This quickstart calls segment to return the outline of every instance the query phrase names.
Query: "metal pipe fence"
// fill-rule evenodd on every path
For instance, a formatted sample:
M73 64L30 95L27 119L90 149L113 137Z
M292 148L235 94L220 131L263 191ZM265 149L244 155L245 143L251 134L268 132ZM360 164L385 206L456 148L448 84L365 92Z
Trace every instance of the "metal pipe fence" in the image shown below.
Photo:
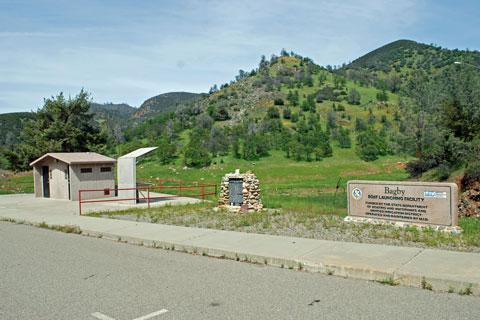
M121 188L101 189L79 190L79 214L82 215L82 204L91 203L111 202L122 201L133 201L138 202L142 200L146 201L148 208L150 207L152 200L159 199L165 199L183 197L201 197L204 201L206 196L211 195L217 196L217 185L211 184L206 184L194 182L177 181L153 179L137 179L143 183L149 180L159 183L159 185L154 185L132 188ZM82 194L87 194L93 192L103 192L108 191L108 193L114 192L115 194L119 191L127 191L129 190L136 190L137 197L123 198L100 199L82 200ZM166 190L169 194L160 196L151 194L151 192L156 192L160 193ZM163 184L165 182L177 183L179 185L171 186L167 186ZM209 191L208 188L214 189L214 191ZM140 191L146 191L146 195L143 193ZM192 193L188 191L194 191Z

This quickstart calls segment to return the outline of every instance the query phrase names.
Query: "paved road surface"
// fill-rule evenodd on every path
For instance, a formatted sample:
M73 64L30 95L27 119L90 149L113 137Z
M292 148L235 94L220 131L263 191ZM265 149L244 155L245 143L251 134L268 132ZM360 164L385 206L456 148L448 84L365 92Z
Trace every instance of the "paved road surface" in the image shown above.
M401 319L478 319L480 314L480 298L450 294L442 294L414 288L385 286L377 283L256 265L143 247L83 236L68 234L0 221L0 319L143 319L163 320L168 319Z

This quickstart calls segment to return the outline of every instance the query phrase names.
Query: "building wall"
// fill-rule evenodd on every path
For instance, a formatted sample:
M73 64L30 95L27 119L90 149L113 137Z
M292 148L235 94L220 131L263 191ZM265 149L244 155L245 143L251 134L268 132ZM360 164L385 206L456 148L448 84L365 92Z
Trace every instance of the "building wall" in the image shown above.
M117 174L118 182L118 189L132 188L136 188L136 157L120 157L117 162L118 170ZM118 199L136 199L136 190L118 190ZM124 203L136 203L136 200L125 200Z
M103 191L87 192L82 192L82 200L101 198L113 197L116 191L111 190L109 195L105 194L104 189L114 189L115 187L114 173L115 167L113 163L108 164L88 164L74 165L70 166L71 192L72 200L77 201L79 200L79 190L101 190ZM111 172L101 172L101 167L111 167ZM80 169L92 168L92 172L88 173L82 173Z
M34 183L35 197L43 197L43 188L41 172L41 166L35 165L34 168Z
M68 185L67 168L67 164L64 163L55 159L50 158L43 161L34 165L34 179L35 197L43 197L43 175L42 166L49 166L49 176L50 198L57 199L68 199Z

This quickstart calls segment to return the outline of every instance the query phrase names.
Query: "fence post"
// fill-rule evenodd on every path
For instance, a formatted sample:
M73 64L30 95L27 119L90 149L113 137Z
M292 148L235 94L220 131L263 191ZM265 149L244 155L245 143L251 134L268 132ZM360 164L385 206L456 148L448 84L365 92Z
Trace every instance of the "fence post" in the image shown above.
M148 196L148 208L150 208L150 187L147 188Z
M81 190L79 190L79 213L80 217L82 215L81 204Z
M217 184L215 184L215 197L217 197Z
M10 194L10 183L8 183L8 193L6 194Z
M205 186L203 184L202 186L202 200L204 200L204 190Z
M183 195L182 194L182 184L183 183L179 182L179 196Z

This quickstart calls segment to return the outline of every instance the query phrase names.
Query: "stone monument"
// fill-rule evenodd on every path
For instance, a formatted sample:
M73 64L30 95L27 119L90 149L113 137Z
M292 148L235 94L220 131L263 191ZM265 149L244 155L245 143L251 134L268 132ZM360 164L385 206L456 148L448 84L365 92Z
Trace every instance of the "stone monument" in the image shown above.
M248 211L251 212L256 211L260 212L263 208L260 197L260 187L258 178L250 171L248 171L244 174L240 174L239 168L233 173L227 174L222 178L220 196L218 202L218 206L227 208L231 212L244 212Z
M438 231L444 231L454 233L459 233L463 231L458 225L458 188L456 184L452 183L418 182L372 181L349 181L347 185L348 207L348 215L344 221L378 223L383 223L398 226L411 225L424 228L430 227Z

